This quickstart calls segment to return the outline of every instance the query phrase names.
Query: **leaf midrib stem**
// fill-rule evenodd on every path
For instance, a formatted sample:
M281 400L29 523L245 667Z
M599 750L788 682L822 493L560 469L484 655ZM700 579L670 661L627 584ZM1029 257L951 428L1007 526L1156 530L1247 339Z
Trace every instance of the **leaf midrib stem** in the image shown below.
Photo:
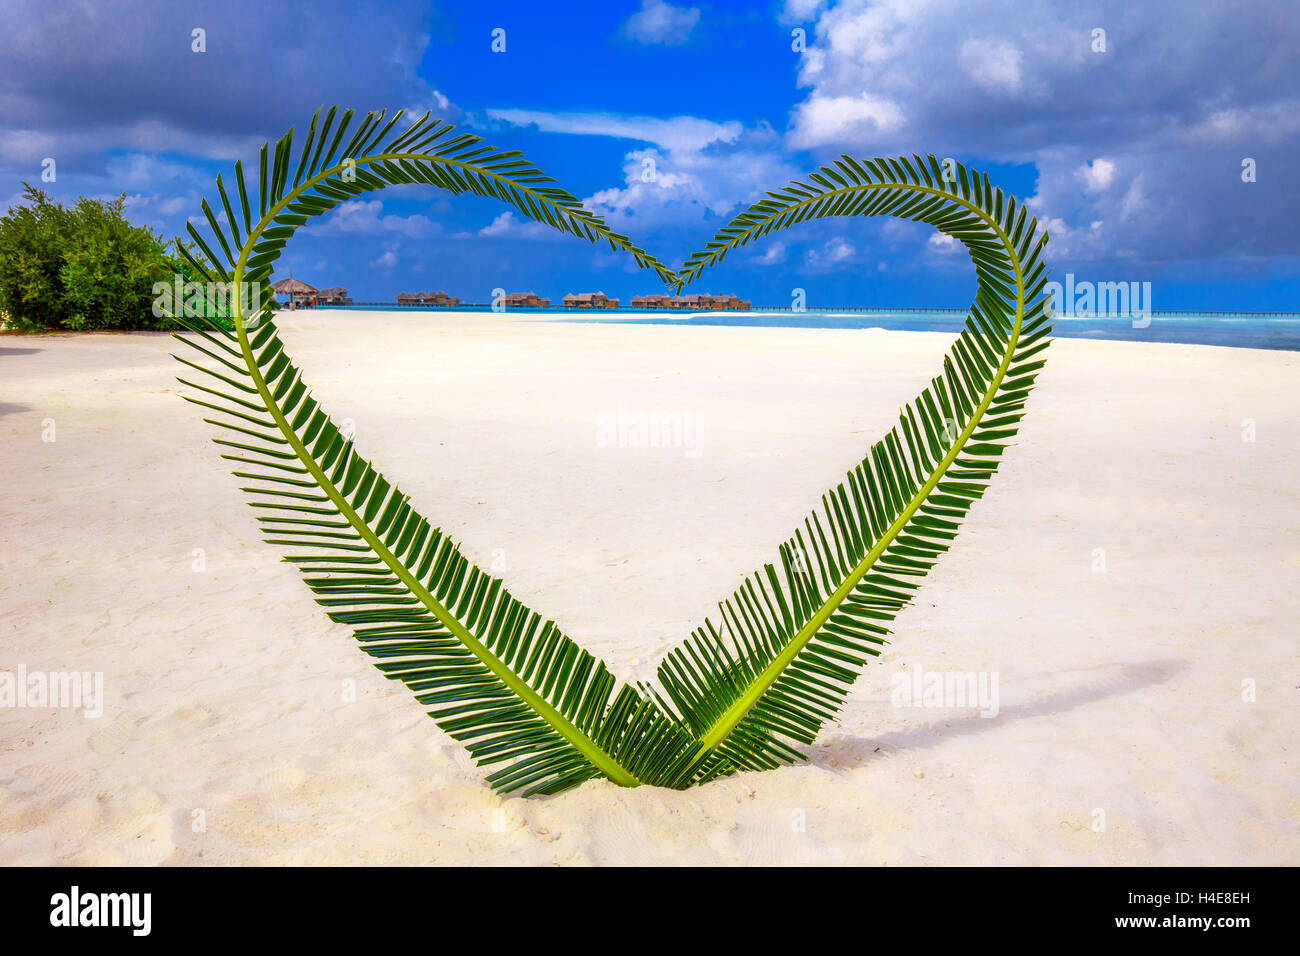
M1024 314L1024 279L1022 266L1009 238L999 225L980 208L962 197L929 187L891 183L857 185L835 193L853 189L896 188L940 195L968 208L992 228L1004 244L1016 272L1017 292L1016 318L1005 355L990 386L966 427L930 477L913 497L905 509L845 581L827 600L822 607L796 635L789 645L772 661L746 690L714 723L698 740L709 753L721 744L838 608L893 541L937 485L971 436L995 395L1014 355ZM781 210L784 216L792 208L824 199L827 194L823 193Z
M268 410L300 461L347 520L391 570L442 623L459 640L493 673L615 784L631 787L642 783L529 686L473 636L410 572L370 529L317 464L286 419L272 395L255 361L244 324L239 295L235 295L232 315L241 349L252 379ZM239 290L247 259L257 239L273 219L300 194L344 168L342 163L318 174L294 189L264 215L246 239L232 274L232 286ZM363 157L354 161L358 165L396 158L431 159L427 155L397 153ZM557 205L525 187L516 186L552 206Z

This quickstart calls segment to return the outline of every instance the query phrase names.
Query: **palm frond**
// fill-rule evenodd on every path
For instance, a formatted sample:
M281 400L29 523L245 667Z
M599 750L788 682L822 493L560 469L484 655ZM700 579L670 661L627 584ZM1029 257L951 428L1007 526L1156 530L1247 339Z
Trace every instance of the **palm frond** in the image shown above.
M267 542L284 549L332 620L353 627L357 639L385 675L404 682L439 724L482 764L497 766L487 779L501 792L554 793L599 775L624 785L674 783L696 760L700 746L645 693L617 681L606 666L508 593L500 580L475 567L453 541L414 510L408 497L377 472L319 406L284 350L271 314L268 287L247 315L234 308L234 331L180 315L194 334L176 336L199 354L177 360L202 375L179 379L196 393L185 397L212 414L204 420L222 429L223 458L234 463ZM216 182L225 223L203 202L211 239L192 227L189 233L212 267L187 255L200 274L235 286L265 280L289 237L308 220L359 194L394 184L419 183L501 199L529 218L593 242L603 240L668 279L672 272L612 230L516 152L502 152L425 115L394 136L399 114L368 113L349 139L353 113L318 112L299 150L293 148L293 130L260 154L255 190L236 163L237 202Z
M218 177L219 210L201 205L211 236L189 227L197 251L179 250L198 275L233 287L232 331L211 320L176 316L193 334L176 336L199 354L177 360L203 378L181 380L224 433L216 440L242 480L268 543L284 549L332 620L348 625L381 672L406 684L444 730L465 744L500 792L554 793L601 775L623 785L689 786L735 770L768 768L793 759L838 710L863 663L883 644L890 623L956 533L971 504L981 496L1021 418L1049 333L1042 294L1046 279L1035 219L963 166L946 182L935 158L858 161L845 157L751 206L687 262L681 277L610 228L515 151L501 152L427 114L394 134L402 113L355 115L333 109L317 113L299 147L292 131L260 151L254 185L236 162L233 197ZM928 222L967 245L980 280L976 301L939 377L900 415L899 424L833 489L770 563L721 605L720 622L707 622L660 666L657 687L632 688L475 565L360 454L314 400L280 342L267 285L245 313L239 291L266 279L287 240L310 218L364 193L404 182L498 198L534 221L623 252L678 287L740 246L788 225L828 216L889 214Z
M766 769L803 757L798 746L811 744L823 724L835 716L865 662L880 652L895 616L912 600L922 578L949 547L970 507L983 494L1024 413L1026 399L1043 364L1049 326L1044 309L1045 266L1040 255L1047 240L1025 208L960 164L948 180L935 156L858 161L845 156L761 200L740 214L683 265L678 288L738 247L792 225L824 217L890 215L928 223L965 244L977 271L979 289L962 331L944 360L943 373L901 411L897 425L877 443L780 547L778 560L750 577L720 607L718 624L708 619L682 647L667 654L658 671L659 699L705 748L694 771L695 781L739 769Z

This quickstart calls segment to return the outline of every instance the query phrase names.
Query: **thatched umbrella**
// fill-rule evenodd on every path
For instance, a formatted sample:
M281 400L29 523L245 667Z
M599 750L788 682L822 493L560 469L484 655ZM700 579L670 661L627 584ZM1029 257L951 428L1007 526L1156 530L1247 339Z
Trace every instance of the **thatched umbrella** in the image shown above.
M317 293L316 289L301 281L291 277L273 283L272 287L276 294L289 296L290 305L297 301L309 299Z
M292 295L300 295L313 294L317 292L315 288L299 280L292 278L286 278L273 283L272 287L277 294L283 295L287 294Z

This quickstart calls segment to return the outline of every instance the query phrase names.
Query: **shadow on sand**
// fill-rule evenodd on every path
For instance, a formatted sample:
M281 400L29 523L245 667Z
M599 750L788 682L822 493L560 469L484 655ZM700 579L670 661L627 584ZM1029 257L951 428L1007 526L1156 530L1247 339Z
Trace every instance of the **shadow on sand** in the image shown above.
M0 347L0 356L17 355L22 355L35 354L44 350L39 348L15 347Z
M1164 659L1137 662L1109 664L1073 669L1064 673L1102 673L1098 678L1021 703L1000 708L997 717L983 718L976 712L916 724L908 728L871 737L844 735L828 739L809 753L810 763L818 767L839 771L847 767L859 766L872 759L887 757L892 752L914 751L939 745L952 738L998 730L1007 721L1061 714L1094 702L1119 696L1166 682L1189 666L1185 660Z

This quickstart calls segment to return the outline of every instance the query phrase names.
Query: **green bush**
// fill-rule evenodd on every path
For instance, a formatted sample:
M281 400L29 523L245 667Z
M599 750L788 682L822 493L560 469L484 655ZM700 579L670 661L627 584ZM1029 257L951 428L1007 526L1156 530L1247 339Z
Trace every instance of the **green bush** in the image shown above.
M132 225L124 216L125 194L108 202L82 197L70 208L65 208L42 191L24 183L26 204L10 209L8 215L0 217L0 311L5 314L5 328L18 331L128 329L169 329L178 327L172 318L153 315L154 283L171 283L178 272L188 281L193 270L185 262L167 255L168 242L148 227Z
M59 274L70 225L66 210L50 202L44 193L26 184L25 197L30 204L10 209L9 215L0 218L0 310L6 314L6 327L30 331L57 326L62 300L62 284Z

